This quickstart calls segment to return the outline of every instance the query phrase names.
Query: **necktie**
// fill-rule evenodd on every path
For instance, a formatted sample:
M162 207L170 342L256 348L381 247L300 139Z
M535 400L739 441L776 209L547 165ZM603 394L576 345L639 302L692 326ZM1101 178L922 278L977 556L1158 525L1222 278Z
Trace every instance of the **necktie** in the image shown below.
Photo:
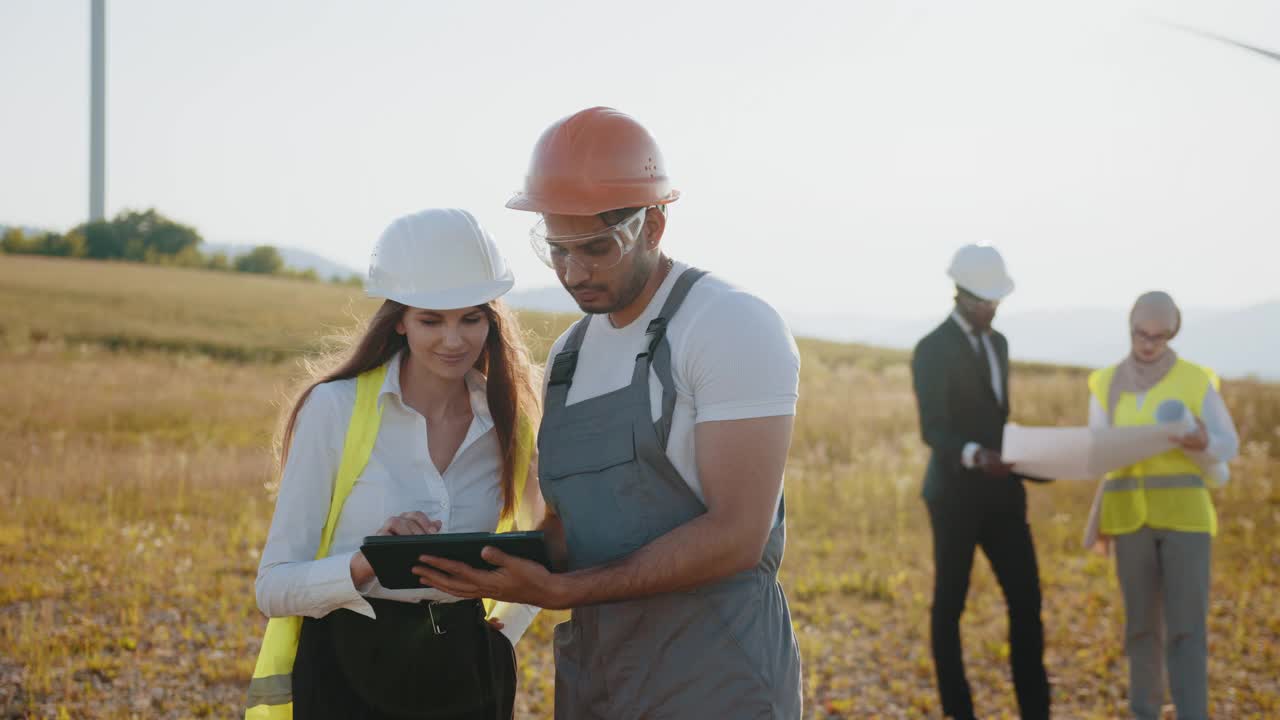
M986 346L982 334L975 330L972 334L976 341L976 352L980 375L984 386L992 389L993 395L995 392L993 385L992 370Z

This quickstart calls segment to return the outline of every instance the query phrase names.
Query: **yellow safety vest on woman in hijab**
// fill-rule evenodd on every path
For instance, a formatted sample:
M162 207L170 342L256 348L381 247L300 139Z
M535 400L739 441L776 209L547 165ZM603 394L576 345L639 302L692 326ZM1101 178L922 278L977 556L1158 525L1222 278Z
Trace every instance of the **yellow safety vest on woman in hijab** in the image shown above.
M269 619L249 689L245 720L291 720L293 716L292 691L292 672L301 631L302 617L293 616ZM381 408L376 401L387 372L387 366L383 365L358 376L355 402L345 438L342 455L327 518L322 533L316 559L328 557L334 531L346 499L369 460L375 444L381 420ZM515 528L515 519L520 513L527 473L518 470L528 467L532 459L534 433L527 418L522 417L517 431L515 460L513 512L500 518L495 532L508 532ZM486 610L492 614L494 603L485 599Z
M1171 530L1217 534L1217 517L1201 468L1178 447L1133 465L1108 473L1104 480L1100 526L1101 532L1107 535L1119 535L1134 532L1145 526ZM1169 400L1181 401L1196 417L1201 417L1204 398L1208 387L1218 388L1221 382L1212 371L1179 358L1167 375L1146 393L1139 407L1137 394L1127 392L1119 393L1111 423L1116 427L1151 425L1157 423L1156 412L1160 405ZM1091 373L1088 383L1092 395L1102 407L1108 407L1111 385L1116 370L1114 366Z

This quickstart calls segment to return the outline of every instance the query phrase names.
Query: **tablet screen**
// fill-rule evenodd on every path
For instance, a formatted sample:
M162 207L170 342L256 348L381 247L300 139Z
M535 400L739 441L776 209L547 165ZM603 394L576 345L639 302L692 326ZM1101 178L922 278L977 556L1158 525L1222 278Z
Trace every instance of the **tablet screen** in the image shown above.
M462 562L479 569L491 570L495 567L481 558L481 550L487 546L494 546L508 554L537 562L550 569L550 565L544 535L541 531L506 533L449 533L402 536L370 536L365 538L361 550L375 572L381 585L389 589L419 589L431 586L422 584L420 577L412 573L412 568L419 563L418 556L426 554Z

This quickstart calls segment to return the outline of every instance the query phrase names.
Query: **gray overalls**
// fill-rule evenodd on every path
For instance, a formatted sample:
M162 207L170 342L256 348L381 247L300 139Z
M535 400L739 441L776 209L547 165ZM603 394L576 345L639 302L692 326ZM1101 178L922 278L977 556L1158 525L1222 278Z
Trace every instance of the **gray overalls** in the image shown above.
M800 660L786 600L776 577L786 540L782 505L758 566L696 590L573 609L571 620L555 627L555 717L560 720L800 718L801 714ZM637 355L631 384L614 392L565 406L577 358L591 315L578 322L553 362L539 438L541 490L562 521L566 532L569 571L615 561L707 511L664 453L676 399L665 327L703 271L689 269L677 280L660 314L647 328L648 351ZM661 419L652 422L649 386L651 364L663 388Z

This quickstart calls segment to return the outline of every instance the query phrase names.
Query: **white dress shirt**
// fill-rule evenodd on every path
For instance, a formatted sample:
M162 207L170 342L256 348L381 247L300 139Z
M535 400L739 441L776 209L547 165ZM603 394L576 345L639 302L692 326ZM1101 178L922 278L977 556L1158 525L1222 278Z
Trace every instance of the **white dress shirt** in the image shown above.
M314 559L329 508L356 394L356 378L317 385L298 414L269 534L261 559L256 585L257 606L269 617L296 616L322 617L335 609L346 608L374 618L375 614L365 596L409 602L426 600L451 601L458 599L437 589L388 590L375 579L365 588L353 585L349 564L365 537L376 533L389 517L417 510L442 523L441 532L492 532L500 516L500 458L497 435L488 408L484 375L474 370L466 376L473 417L466 436L442 475L429 455L426 418L403 402L399 379L400 355L391 360L377 400L383 409L378 435L367 467L356 480L339 516L328 558ZM537 613L538 608L500 603L494 614L506 625L503 631L514 645Z
M1184 451L1186 455L1199 465L1214 486L1221 487L1229 481L1229 468L1227 463L1237 455L1239 450L1238 434L1225 403L1217 390L1209 383L1205 393L1202 404L1201 419L1205 425L1208 443L1204 452ZM1091 393L1089 409L1089 428L1105 428L1111 426L1107 410ZM1141 408L1148 393L1140 393L1136 395L1137 406Z
M986 354L991 372L991 385L999 403L1004 404L1005 390L1002 384L1002 374L998 356L990 337L990 331L980 333L982 349ZM978 340L973 331L972 325L957 311L953 311L951 315L952 320L958 324L965 334L975 355L979 351ZM973 468L975 464L975 457L981 446L975 442L969 442L963 447L961 457L962 465L966 468Z

